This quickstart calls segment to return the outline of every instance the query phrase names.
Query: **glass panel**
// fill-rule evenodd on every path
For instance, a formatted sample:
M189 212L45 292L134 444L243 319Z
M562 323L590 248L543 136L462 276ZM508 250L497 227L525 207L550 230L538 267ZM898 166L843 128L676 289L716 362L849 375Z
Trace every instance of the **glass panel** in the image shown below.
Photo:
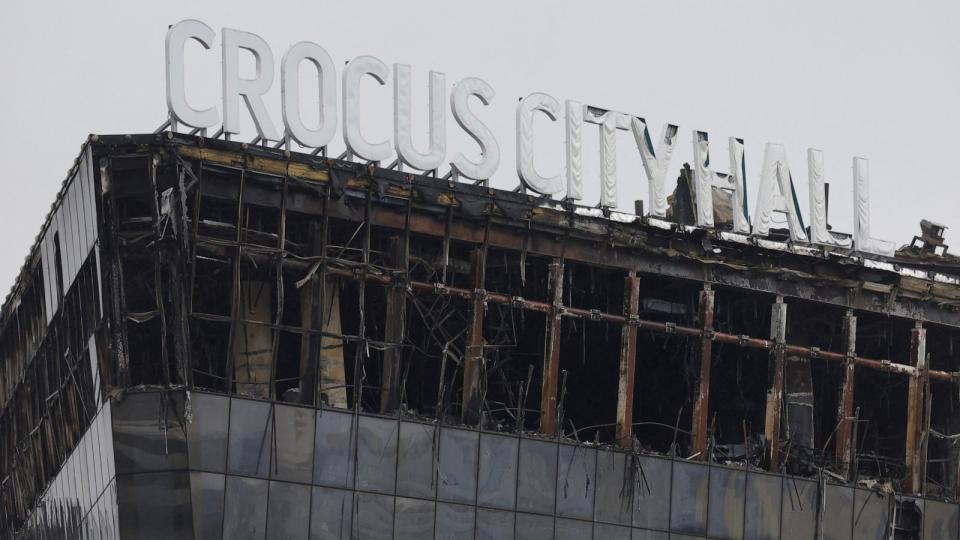
M357 488L361 489L386 493L393 493L395 486L398 428L398 421L371 417L361 416L359 422L357 449Z
M225 477L221 474L202 472L190 472L191 498L194 528L194 537L198 539L217 538L222 537L222 528L224 504L224 497Z
M557 471L557 444L553 442L548 442L529 439L520 439L519 468L524 473L519 475L517 493L517 506L519 510L535 512L552 515L554 511Z
M449 539L454 540L474 540L475 507L444 503L437 503L436 527L435 536L436 538L445 540Z
M735 539L743 538L744 498L746 475L745 471L713 466L710 471L708 520L708 535L712 537Z
M605 540L631 540L631 530L629 527L600 523L596 523L593 532L594 538Z
M230 398L223 396L194 392L191 393L193 417L191 422L187 424L187 438L190 468L196 470L203 470L217 472L225 472Z
M853 500L853 488L831 484L826 484L826 497L823 512L822 527L824 540L849 540L852 536Z
M120 533L123 538L190 538L192 531L192 510L190 506L190 481L188 472L161 472L124 475L118 477L119 491L119 503Z
M513 509L515 503L517 484L517 456L519 439L515 437L508 437L483 433L480 440L479 473L478 504L500 508ZM511 524L511 535L513 529Z
M634 529L632 535L632 540L670 540L669 534L665 532L640 529Z
M747 476L746 485L744 537L748 540L766 540L780 537L780 519L782 490L781 486L782 476L750 472Z
M943 538L948 539L956 538L958 534L958 508L956 505L937 501L925 500L924 525L924 539L926 540Z
M394 504L392 496L363 493L357 492L355 496L355 517L354 526L356 530L355 538L374 540L390 540L392 535Z
M579 540L583 539L588 540L593 537L593 522L571 519L557 518L555 522L555 540Z
M477 508L476 528L476 540L511 540L514 535L514 513L510 512Z
M313 409L280 405L276 405L274 409L274 420L276 428L275 463L271 473L272 478L298 482L309 483L312 475L315 422Z
M398 497L396 501L396 512L394 526L394 540L423 540L431 538L434 532L434 525L435 503L431 501Z
M815 521L817 510L817 482L803 480L793 477L784 477L782 485L782 530L792 532L796 538L813 538L816 532Z
M310 536L311 540L347 540L351 538L351 531L353 494L349 491L320 487L313 487L311 510Z
M310 519L310 486L286 482L271 481L269 490L269 507L267 515L267 538L275 538L288 540L306 539L308 535Z
M885 540L887 536L887 527L889 502L889 496L879 492L857 489L855 493L854 513L854 530L853 539L858 540Z
M353 435L353 424L354 418L351 414L334 412L327 410L319 410L316 415L316 433L314 475L314 483L339 487L352 487L353 483L355 442Z
M435 427L431 425L409 422L400 422L399 435L397 489L399 494L411 496L433 498L435 493L434 474L435 468L434 464L435 448L434 441Z
M441 428L438 481L438 498L446 500L469 503L476 502L476 482L479 436L477 432L445 428Z
M229 472L242 475L267 477L273 445L271 403L265 402L234 398L231 401L229 444Z
M701 535L705 534L706 528L709 470L706 466L682 461L674 461L672 477L671 516L671 531Z
M515 538L518 540L552 540L554 537L554 521L553 517L522 513L516 513L516 531Z
M227 476L226 485L224 525L224 538L261 539L265 537L266 531L268 481L259 479ZM234 400L234 403L242 400Z
M113 421L117 472L124 473L163 470L186 469L187 465L185 436L178 419L182 417L182 397L175 395L177 399L165 399L167 406L161 409L160 404L161 394L155 392L133 393L127 392L122 402L114 402Z
M602 450L597 453L597 480L595 514L595 520L630 525L630 516L631 503L635 482L629 462L630 456L624 453Z
M596 462L597 451L588 447L567 445L559 446L559 455L557 489L557 514L563 516L587 519L593 518L594 494L597 463Z

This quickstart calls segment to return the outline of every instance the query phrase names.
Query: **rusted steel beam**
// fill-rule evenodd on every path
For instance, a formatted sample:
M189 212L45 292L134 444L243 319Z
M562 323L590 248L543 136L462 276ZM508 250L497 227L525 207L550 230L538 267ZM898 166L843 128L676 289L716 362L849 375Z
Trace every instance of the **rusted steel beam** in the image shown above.
M856 355L856 339L857 319L851 310L846 313L844 321L844 333L847 349L847 357L844 363L844 367L838 415L835 445L835 456L844 477L849 479L851 474L852 459L856 452L856 442L853 438L854 415L854 402Z
M483 370L483 324L486 310L485 293L483 288L484 282L485 254L482 249L476 249L470 253L471 270L470 277L470 282L474 290L471 300L471 309L468 327L463 372L463 387L462 422L469 424L473 424L479 421L482 407L482 398L481 377Z
M707 460L707 429L709 417L709 403L714 314L714 293L709 284L705 284L704 289L700 294L700 321L703 332L701 339L700 362L700 370L692 417L692 434L693 444L692 451L701 460Z
M786 321L787 307L782 298L778 296L772 307L771 322L771 337L774 342L773 353L773 377L767 395L764 433L768 443L768 457L770 472L778 472L780 463L780 426L784 384Z
M403 350L402 346L405 336L406 310L406 279L407 273L406 240L403 236L390 238L388 258L391 265L398 270L397 281L387 286L386 299L385 341L390 344L384 351L382 359L381 406L381 413L389 413L395 411L399 405L401 392L400 383L401 362Z
M624 315L628 318L628 323L622 326L619 368L616 434L618 445L626 447L632 447L632 416L633 410L636 363L637 317L639 310L639 291L640 279L633 271L624 279Z
M564 312L562 302L564 270L564 264L558 259L554 259L549 268L548 288L551 302L549 311L546 318L546 325L540 413L540 432L551 436L556 434L557 426L557 392L558 388L561 318Z
M924 420L925 396L928 374L926 352L926 331L918 321L915 327L911 332L910 351L910 361L917 369L916 373L910 377L908 389L906 443L905 448L905 465L906 473L903 487L904 493L921 494L926 466L926 447L924 433Z

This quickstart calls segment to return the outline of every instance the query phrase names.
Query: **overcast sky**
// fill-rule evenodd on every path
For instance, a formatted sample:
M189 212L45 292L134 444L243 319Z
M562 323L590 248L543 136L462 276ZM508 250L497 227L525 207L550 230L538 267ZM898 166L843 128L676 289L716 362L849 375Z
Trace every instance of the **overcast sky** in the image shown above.
M229 27L257 33L271 45L277 65L285 49L297 41L313 41L326 48L338 66L358 55L374 55L386 62L411 64L414 76L414 120L418 134L424 134L427 70L445 72L448 87L467 75L485 79L498 92L490 107L473 107L497 136L504 157L492 185L506 189L516 187L514 117L517 99L536 91L645 117L657 138L666 122L680 125L680 137L667 180L671 190L681 165L692 158L692 130L709 131L715 170L727 172L727 137L745 138L752 213L764 143L784 143L805 217L807 205L806 148L823 149L831 192L831 222L837 230L852 232L852 157L865 156L871 163L873 236L905 244L918 231L921 217L957 227L958 179L951 167L957 158L960 82L960 33L955 31L960 5L957 1L896 2L890 1L697 1L567 2L555 1L413 2L315 1L145 2L91 0L83 2L9 2L0 21L0 118L0 155L4 179L0 185L0 247L0 291L5 292L12 283L86 134L148 133L164 122L164 38L167 26L185 18L201 19L217 31L217 43L210 52L193 45L188 50L188 98L198 109L217 104L220 88L220 28ZM363 131L370 140L386 139L392 133L391 90L367 80L364 87ZM620 210L631 211L633 199L646 198L647 186L638 154L627 132L620 137ZM562 171L562 125L538 122L538 166L545 173ZM599 171L595 127L584 129L586 204L596 204ZM456 151L475 155L476 147L460 132L448 110L448 161ZM267 107L281 131L278 81L267 98ZM956 240L960 253L960 231L950 230L946 240ZM344 148L338 134L333 152Z

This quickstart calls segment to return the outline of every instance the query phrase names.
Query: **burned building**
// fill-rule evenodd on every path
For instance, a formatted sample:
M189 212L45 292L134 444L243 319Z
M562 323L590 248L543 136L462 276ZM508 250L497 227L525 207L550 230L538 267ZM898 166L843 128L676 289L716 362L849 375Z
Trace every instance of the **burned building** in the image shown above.
M960 392L960 266L945 255L913 249L891 258L827 247L697 228L659 219L587 208L456 180L256 145L170 133L90 137L80 153L0 315L0 494L4 538L634 538L957 538L960 533Z

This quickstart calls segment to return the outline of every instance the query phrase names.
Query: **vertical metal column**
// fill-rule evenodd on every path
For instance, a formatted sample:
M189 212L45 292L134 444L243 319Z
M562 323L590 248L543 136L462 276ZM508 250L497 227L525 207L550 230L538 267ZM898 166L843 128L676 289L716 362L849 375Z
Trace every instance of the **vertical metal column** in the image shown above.
M639 290L640 278L636 276L635 272L630 272L624 281L624 314L629 322L621 327L621 337L616 430L617 444L624 447L632 447L632 423L636 362L637 321L639 309Z
M916 373L910 376L908 390L906 442L905 447L905 458L906 474L903 488L905 493L921 494L926 465L926 447L924 433L924 422L925 396L928 374L926 352L926 331L918 320L911 332L910 351L910 363L917 368Z
M700 295L700 323L704 332L701 342L700 365L700 372L692 415L693 422L692 431L693 446L692 450L695 455L699 454L698 459L707 461L707 429L709 417L709 403L714 314L714 293L709 284L704 284L704 288Z
M554 259L549 268L548 288L549 292L550 310L547 315L546 326L542 382L540 417L540 431L546 435L555 435L557 426L557 396L559 372L559 355L561 320L563 308L562 303L564 266L560 259Z
M485 270L485 252L481 249L476 249L470 253L471 270L470 281L474 293L471 303L470 321L467 331L467 337L463 375L463 386L462 423L471 424L479 421L482 409L481 378L483 362L483 325L486 307L484 286Z
M844 363L844 368L841 393L838 414L835 447L835 457L840 467L842 475L847 479L851 478L853 458L856 452L856 442L853 437L854 411L855 368L857 319L852 310L847 310L844 322L844 334L846 342L847 357Z
M774 349L773 376L770 388L768 388L765 418L765 434L768 444L768 457L770 472L778 472L780 459L780 426L782 407L784 383L785 357L785 341L787 306L783 301L783 297L779 295L772 307L771 322L771 339L775 342Z
M388 257L390 265L397 269L394 276L394 282L387 286L385 333L385 341L389 344L383 353L382 363L381 404L380 402L381 413L388 413L396 410L399 405L401 392L400 383L402 352L402 345L405 338L407 277L406 237L391 238Z

